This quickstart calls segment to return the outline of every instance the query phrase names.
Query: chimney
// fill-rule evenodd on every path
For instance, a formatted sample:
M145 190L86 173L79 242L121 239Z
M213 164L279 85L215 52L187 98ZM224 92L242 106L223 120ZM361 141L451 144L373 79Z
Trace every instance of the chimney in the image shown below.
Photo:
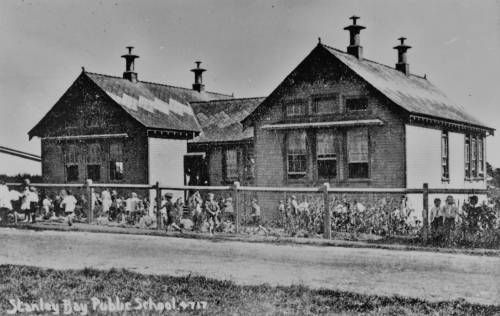
M405 37L401 37L397 40L401 40L399 45L394 47L398 52L398 61L396 64L396 70L400 71L406 75L409 75L409 65L407 62L407 50L411 48L412 47L407 45L403 42L407 39Z
M123 78L128 80L132 82L137 82L138 80L138 76L136 72L134 70L134 60L140 56L132 54L132 51L134 47L130 46L125 47L128 49L128 54L122 55L121 57L125 59L126 64L126 68L124 73L123 74Z
M207 71L205 70L207 69L200 68L201 61L196 61L195 64L196 64L196 68L190 70L195 74L195 81L192 86L193 90L200 92L204 91L205 87L203 83L202 76L203 72Z
M352 24L344 28L344 30L348 30L350 34L350 44L347 48L347 53L354 56L359 59L363 59L363 48L360 44L360 31L366 28L366 27L359 25L355 24L359 18L358 16L350 16L352 17L348 18L352 20Z

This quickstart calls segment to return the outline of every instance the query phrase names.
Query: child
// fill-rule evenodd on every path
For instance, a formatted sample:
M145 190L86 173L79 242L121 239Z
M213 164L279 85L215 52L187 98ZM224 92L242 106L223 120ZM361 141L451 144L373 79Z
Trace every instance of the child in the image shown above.
M214 200L214 196L213 192L208 194L208 199L205 203L205 211L207 215L207 218L209 226L209 231L210 235L213 235L214 230L216 225L217 225L217 216L220 210L219 207L218 203Z
M77 202L76 198L72 195L70 191L62 190L61 192L62 198L61 205L64 209L65 214L67 218L68 225L72 227L74 214Z

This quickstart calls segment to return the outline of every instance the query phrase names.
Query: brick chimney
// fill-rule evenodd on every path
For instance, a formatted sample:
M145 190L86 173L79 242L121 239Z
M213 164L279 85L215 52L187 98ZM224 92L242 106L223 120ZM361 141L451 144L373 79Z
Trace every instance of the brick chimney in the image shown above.
M130 46L125 47L128 49L128 54L122 55L121 57L125 59L126 64L126 68L124 73L123 74L123 78L128 80L132 82L137 82L138 80L138 76L136 72L134 70L134 60L140 56L132 54L132 51L134 47Z
M205 90L205 86L203 83L202 75L206 70L207 69L200 68L201 61L196 61L195 64L196 64L196 68L190 70L195 74L195 80L192 86L193 90L195 90L199 92L201 92Z
M403 42L407 39L405 37L401 37L398 39L400 42L399 46L392 47L398 51L398 61L396 64L396 70L400 71L406 75L410 74L409 68L409 64L407 62L407 50L411 48L412 47L407 45Z
M366 28L366 27L359 25L355 24L359 18L358 16L350 16L352 17L348 18L352 20L352 24L344 28L344 30L348 30L350 34L350 44L347 48L347 53L354 56L359 59L363 59L363 48L360 44L360 31Z

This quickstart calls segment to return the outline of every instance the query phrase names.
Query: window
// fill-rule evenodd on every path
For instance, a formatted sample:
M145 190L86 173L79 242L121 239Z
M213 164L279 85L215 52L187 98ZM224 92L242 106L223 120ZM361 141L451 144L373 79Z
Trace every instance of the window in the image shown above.
M233 149L227 149L225 155L225 165L226 179L238 179L238 154L237 150Z
M101 147L100 144L94 143L95 144L90 144L88 147L87 162L90 163L99 163L101 160L102 155L101 151Z
M340 110L338 99L338 95L336 94L331 94L327 95L322 95L314 96L313 99L313 112L317 114L337 113L341 111Z
M484 139L480 136L470 135L465 135L465 175L466 179L476 178L480 177L484 177Z
M465 170L465 176L466 178L470 178L471 177L470 166L471 148L470 150L470 135L465 135L465 144L464 148L465 148L464 152Z
M306 115L307 100L303 100L302 99L298 100L291 100L286 103L286 116L301 116Z
M484 177L484 138L480 137L478 139L478 169L479 177Z
M368 105L368 101L367 98L363 98L346 98L345 102L347 111L359 111L366 110Z
M449 179L449 139L447 130L442 132L441 143L441 167L442 179L445 180Z
M477 177L477 142L476 138L472 136L471 139L471 177Z
M123 162L114 161L110 161L109 171L110 173L110 180L123 180Z
M66 172L67 182L69 182L78 181L79 179L78 165L66 165Z
M317 133L317 158L318 178L328 179L332 179L337 177L337 157L335 149L334 136L331 132L322 131Z
M247 153L245 163L245 174L248 179L254 178L255 176L255 160L254 155L252 150L248 150Z
M355 129L348 130L347 135L348 163L348 169L349 178L369 178L368 149L368 130L365 128L357 128Z
M288 134L287 137L287 172L289 178L298 178L303 177L306 173L306 133L303 131L296 131Z
M65 155L66 175L66 180L67 182L71 182L78 181L79 179L78 165L79 161L79 155L78 148L75 144L71 144L66 147Z
M100 181L100 165L89 164L88 166L87 164L87 178L92 180L93 181Z
M109 176L110 180L123 180L124 176L124 165L123 160L122 143L111 143L110 146L110 151L109 172Z

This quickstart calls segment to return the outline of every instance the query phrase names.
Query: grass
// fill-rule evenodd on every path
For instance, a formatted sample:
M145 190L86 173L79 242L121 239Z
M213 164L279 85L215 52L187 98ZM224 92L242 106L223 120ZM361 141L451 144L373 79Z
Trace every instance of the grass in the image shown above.
M208 303L206 310L165 312L161 314L176 315L184 314L205 315L259 315L264 314L291 315L335 314L339 313L377 315L420 315L424 314L457 315L483 315L500 314L500 306L487 306L471 304L464 301L436 302L427 302L422 300L395 296L391 297L364 295L332 290L313 290L303 286L272 287L268 285L252 286L241 286L229 281L220 281L198 276L175 277L167 276L145 275L123 270L115 270L103 271L91 269L60 271L13 265L0 265L0 314L11 308L9 299L18 298L24 302L36 302L41 298L47 301L60 301L67 299L88 303L93 296L101 299L118 297L123 301L130 301L137 297L147 300L150 296L155 302L168 301L174 297L178 300L193 301L204 301ZM142 311L135 315L151 315ZM155 315L160 313L150 312ZM108 315L102 313L96 315Z

